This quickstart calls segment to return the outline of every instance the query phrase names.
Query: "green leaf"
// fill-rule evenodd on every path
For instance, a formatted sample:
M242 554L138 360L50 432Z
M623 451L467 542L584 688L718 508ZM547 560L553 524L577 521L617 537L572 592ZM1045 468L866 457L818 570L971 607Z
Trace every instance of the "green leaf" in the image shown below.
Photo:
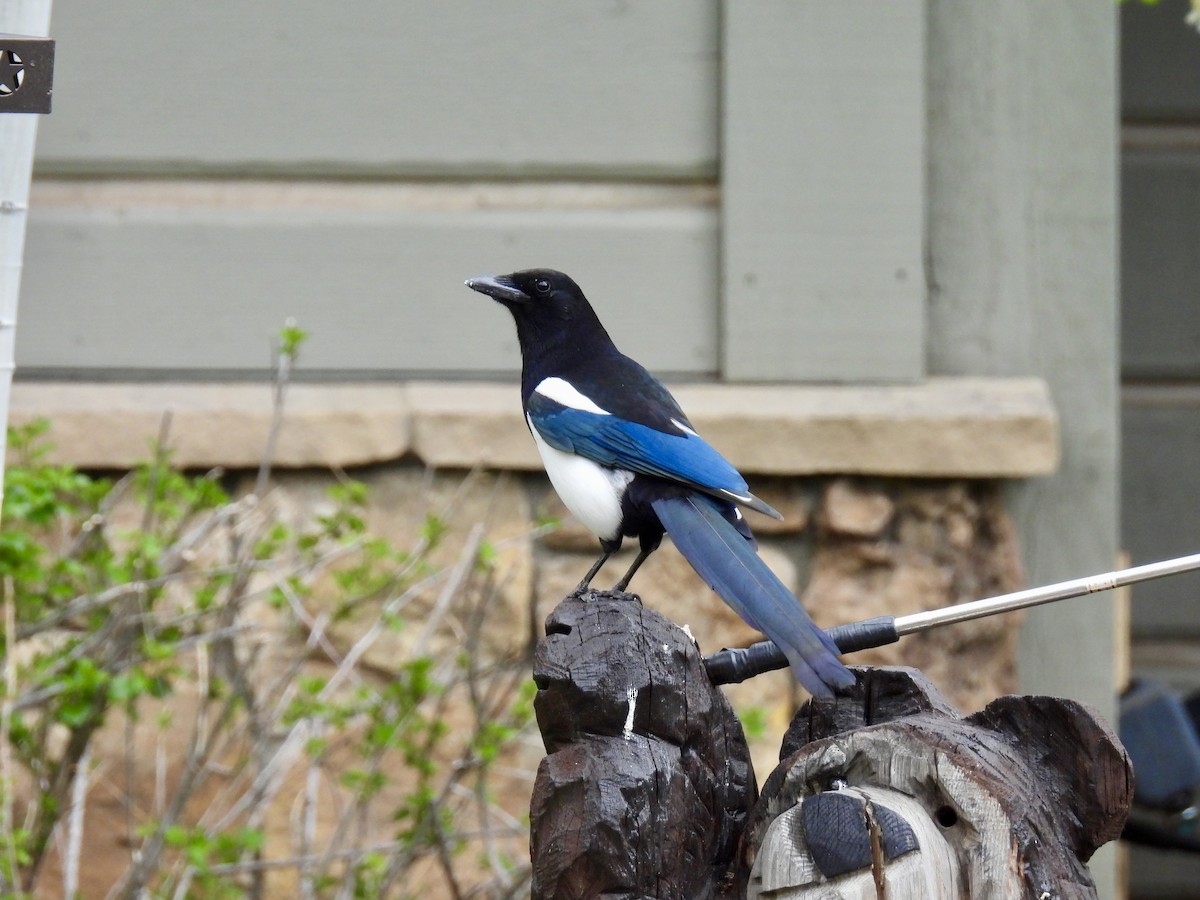
M143 672L135 668L119 673L113 677L109 687L109 697L114 701L120 703L129 701L139 696L147 691L149 686L149 680Z
M752 706L745 708L739 712L739 717L747 739L753 740L761 738L766 734L768 719L767 713L762 707Z
M301 346L307 341L310 336L308 332L296 326L294 320L289 319L278 335L278 350L281 355L293 358L297 357Z

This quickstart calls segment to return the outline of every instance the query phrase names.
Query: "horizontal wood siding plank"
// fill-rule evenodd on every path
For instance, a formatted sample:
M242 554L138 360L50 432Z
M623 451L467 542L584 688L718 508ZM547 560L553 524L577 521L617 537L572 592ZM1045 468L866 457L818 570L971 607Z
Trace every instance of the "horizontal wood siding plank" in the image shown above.
M261 370L268 365L270 340L289 315L312 334L301 355L305 373L483 373L516 371L520 361L513 326L505 310L463 287L464 278L544 264L568 271L583 285L620 346L657 370L694 376L712 375L716 368L716 212L711 206L637 209L474 210L122 207L34 207L30 220L17 358L21 369L73 373L171 371L201 375Z
M555 0L335 3L301 0L284 5L216 0L194 3L123 0L119 4L65 3L54 9L54 34L61 49L55 75L55 110L38 144L40 172L298 171L436 175L558 172L603 174L626 172L684 176L714 173L717 150L718 10L716 1L560 3Z
M731 0L725 4L723 158L724 374L734 379L914 380L924 375L924 347L924 2L913 0L883 4L810 0Z

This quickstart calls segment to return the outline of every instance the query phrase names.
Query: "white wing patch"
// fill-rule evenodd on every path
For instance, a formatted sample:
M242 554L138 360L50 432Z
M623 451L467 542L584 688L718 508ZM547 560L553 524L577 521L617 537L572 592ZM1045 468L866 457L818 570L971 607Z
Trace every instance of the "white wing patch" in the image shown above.
M580 411L604 415L612 415L602 408L564 379L557 377L550 377L542 380L533 391L566 407Z
M670 420L673 425L679 430L684 433L692 436L699 437L698 433L687 425L672 417Z
M753 495L743 495L724 489L719 489L718 493L736 503L750 505L754 500ZM738 512L740 518L740 509Z

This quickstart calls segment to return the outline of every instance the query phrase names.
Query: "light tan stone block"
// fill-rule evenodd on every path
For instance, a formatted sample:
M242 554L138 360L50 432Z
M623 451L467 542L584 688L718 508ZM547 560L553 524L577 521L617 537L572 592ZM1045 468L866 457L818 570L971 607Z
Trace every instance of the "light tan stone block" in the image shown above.
M932 378L915 385L682 385L674 391L702 434L745 474L863 474L934 477L1025 477L1053 472L1058 462L1058 421L1044 382L1018 378ZM523 421L516 384L415 382L405 384L291 385L275 461L280 467L347 466L397 459L411 449L432 467L540 469L540 461ZM164 412L173 412L170 441L182 466L251 467L260 461L271 419L271 388L265 384L93 384L22 382L14 387L12 413L14 423L45 415L56 424L58 459L86 467L124 468L146 458L148 443L157 437Z
M1046 385L1037 379L961 378L936 377L911 385L684 385L674 392L698 430L743 472L787 474L861 474L963 477L1021 477L1051 473L1058 467L1058 420Z
M1023 477L1054 472L1058 462L1058 419L1044 382L1033 378L936 378L912 385L680 385L672 390L701 434L744 473L791 474L865 474L962 477ZM510 417L521 415L515 385L420 383L409 386L414 410L415 450L433 465L470 466L485 460L488 465L540 468L532 443L517 436L525 429L511 427Z
M437 467L468 468L479 466L525 470L541 468L540 460L522 413L519 388L515 385L436 383L417 383L408 384L408 398L412 417L413 449L424 462Z
M871 489L857 485L845 479L838 479L831 483L825 493L822 510L824 524L831 532L860 537L875 537L882 533L892 519L894 508L892 500L881 490Z
M746 513L750 527L756 535L776 535L797 534L807 530L814 502L814 493L811 480L783 477L760 476L749 478L751 491L783 515L783 519L779 520L750 511Z
M74 384L33 382L17 384L13 392L11 422L18 425L44 416L52 422L53 459L85 468L126 468L149 458L169 416L166 438L176 464L186 468L253 468L262 461L272 420L272 387L267 384L169 383L147 384ZM319 385L295 384L289 386L273 462L280 467L344 467L398 458L409 450L409 417L405 392L401 386L374 384Z

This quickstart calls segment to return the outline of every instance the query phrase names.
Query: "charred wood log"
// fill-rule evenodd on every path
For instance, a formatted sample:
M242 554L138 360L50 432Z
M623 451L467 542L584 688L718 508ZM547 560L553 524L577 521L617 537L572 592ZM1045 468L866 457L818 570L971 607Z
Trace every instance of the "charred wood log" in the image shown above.
M550 616L535 655L536 712L548 755L538 769L531 806L534 898L649 897L686 900L741 896L734 880L738 841L756 795L755 780L741 725L722 693L709 683L700 654L689 635L657 613L643 608L636 595L590 592L579 598L568 598Z

